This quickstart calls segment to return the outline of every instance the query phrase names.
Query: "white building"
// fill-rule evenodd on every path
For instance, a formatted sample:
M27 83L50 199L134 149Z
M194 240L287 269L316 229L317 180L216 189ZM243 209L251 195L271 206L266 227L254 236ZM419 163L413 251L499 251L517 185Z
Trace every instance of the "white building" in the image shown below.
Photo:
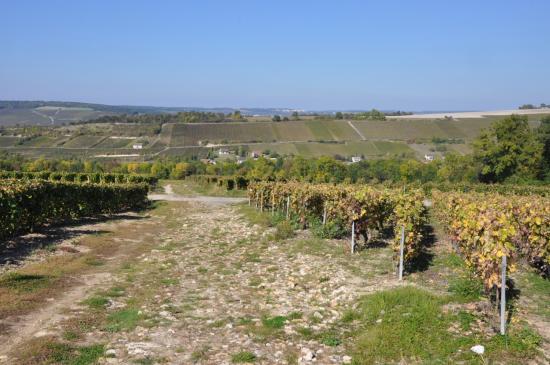
M141 149L143 148L143 144L137 143L135 144L133 144L133 149Z
M351 162L354 163L356 163L362 161L362 157L360 156L352 156L351 158Z
M424 158L425 158L426 161L433 161L434 159L434 155L429 154L425 154Z
M225 156L230 155L230 151L228 149L220 148L218 152L219 155L221 156Z

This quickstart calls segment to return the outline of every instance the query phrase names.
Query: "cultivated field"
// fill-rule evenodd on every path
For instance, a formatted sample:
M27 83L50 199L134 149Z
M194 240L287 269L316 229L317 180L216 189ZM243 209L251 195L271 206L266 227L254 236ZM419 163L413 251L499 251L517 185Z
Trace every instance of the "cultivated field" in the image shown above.
M13 136L29 132L15 128L12 136L9 129L0 136L0 148L35 157L43 155L54 157L139 154L147 156L172 155L204 157L221 146L236 150L240 147L249 151L261 151L269 150L284 155L300 155L307 157L326 155L349 157L355 155L362 155L369 158L384 158L394 156L415 156L422 160L426 153L442 156L451 151L461 154L470 152L469 143L485 128L500 117L489 116L484 118L448 119L418 119L404 118L381 121L316 120L310 118L298 121L278 122L265 121L260 122L172 124L154 124L148 125L100 124L78 125L54 128L47 127L34 131L23 139ZM541 116L532 114L528 116L532 127L536 127ZM133 143L141 143L144 149L131 152ZM434 140L438 140L438 146L434 145Z

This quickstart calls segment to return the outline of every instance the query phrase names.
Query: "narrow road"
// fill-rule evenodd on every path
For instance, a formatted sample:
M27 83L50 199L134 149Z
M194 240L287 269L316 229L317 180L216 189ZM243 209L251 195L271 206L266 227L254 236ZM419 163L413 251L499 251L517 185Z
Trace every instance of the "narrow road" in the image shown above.
M165 193L163 194L149 194L148 199L155 201L169 201L190 202L205 203L203 204L216 205L232 204L243 203L249 200L245 198L229 197L199 196L185 196L174 193L172 186L169 184L164 187Z
M352 129L354 129L354 131L358 134L360 138L364 141L366 140L365 136L360 132L358 128L356 128L356 126L350 121L346 122L349 124Z

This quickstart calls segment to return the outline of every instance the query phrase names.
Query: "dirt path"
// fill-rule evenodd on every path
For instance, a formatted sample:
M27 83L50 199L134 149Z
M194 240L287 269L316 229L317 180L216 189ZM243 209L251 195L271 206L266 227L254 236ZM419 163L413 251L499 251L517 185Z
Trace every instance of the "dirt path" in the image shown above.
M263 364L289 363L293 359L306 361L315 358L319 364L342 364L345 347L327 345L302 334L308 332L319 333L330 332L331 324L340 319L345 308L362 293L396 285L389 275L370 282L346 269L339 260L326 260L335 254L329 251L314 255L306 254L307 249L299 239L287 244L261 241L263 233L258 226L250 227L231 205L215 206L202 203L192 203L190 213L176 218L178 229L161 237L164 245L142 256L142 264L153 262L166 268L158 279L166 283L149 301L139 307L144 317L157 320L161 325L151 326L144 323L132 331L120 333L110 336L102 332L92 334L94 338L103 338L108 344L109 349L116 357L108 360L113 364L124 364L145 358L160 359L171 364L187 364L200 360L206 364L229 364L232 356L242 351L253 353ZM155 275L145 267L143 275L149 279Z
M15 314L0 317L0 364L17 364L12 357L14 352L30 339L59 334L59 324L68 318L65 311L80 307L79 303L93 291L112 283L113 272L123 261L140 252L147 239L151 239L153 228L158 227L155 217L141 218L136 214L121 215L116 219L57 228L51 232L52 236L32 234L17 239L18 244L27 244L36 246L33 251L22 248L24 252L19 256L15 247L9 253L12 260L2 266L2 273L9 273L17 271L37 273L51 270L51 277L58 279L52 287L43 291L45 297L25 297L21 300L14 296L13 301L18 300L19 305L30 309L15 310ZM25 291L36 289L23 289L14 293L25 295ZM60 270L66 274L58 274L55 270ZM2 305L10 304L8 298ZM43 242L37 246L35 240ZM59 265L67 267L56 268Z
M86 297L88 291L108 281L111 277L110 273L96 273L85 275L81 278L83 285L76 286L65 292L61 298L57 300L51 299L50 304L30 314L9 319L4 321L4 325L9 325L12 330L0 336L0 340L2 344L0 348L0 362L8 360L8 353L22 343L30 338L45 336L56 332L50 332L46 329L56 325L66 317L62 313L65 308L68 308L82 300Z
M194 202L207 204L212 205L218 205L233 204L242 203L248 200L245 198L225 197L203 196L185 196L174 193L172 186L169 184L164 187L164 194L151 194L147 197L151 200L156 201L169 201L190 202Z
M360 294L398 285L389 269L379 262L391 262L388 250L371 251L372 267L366 270L360 267L366 263L363 259L351 259L338 243L318 245L311 243L307 234L285 241L268 239L270 232L257 225L251 226L234 205L235 199L198 197L193 199L176 196L168 187L162 198L166 200L165 213L155 224L162 225L156 238L156 244L132 261L130 283L127 271L111 270L90 278L86 283L67 292L63 299L21 321L16 337L3 345L4 353L18 349L19 340L32 339L42 336L61 339L65 323L91 314L82 301L94 293L115 285L124 286L124 296L109 298L110 305L92 315L110 321L121 311L135 310L137 314L134 323L122 330L105 331L105 323L86 330L80 344L103 343L108 357L100 361L109 364L150 363L161 362L169 364L230 364L233 356L254 356L259 364L295 363L342 364L346 358L347 346L334 346L342 340L331 338L331 328ZM17 352L12 351L9 358L4 358L4 363L17 363Z

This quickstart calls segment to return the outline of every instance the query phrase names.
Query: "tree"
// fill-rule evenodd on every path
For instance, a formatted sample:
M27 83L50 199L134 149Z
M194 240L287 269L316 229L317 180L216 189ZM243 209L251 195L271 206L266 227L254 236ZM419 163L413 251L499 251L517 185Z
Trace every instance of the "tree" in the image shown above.
M483 182L501 182L514 176L523 179L531 179L540 177L540 165L542 157L542 145L536 139L529 126L527 116L513 115L505 119L494 122L488 130L483 131L473 144L474 152L474 160L481 166L479 179Z
M343 118L343 113L339 111L340 112L336 112L335 117L335 119L340 120L344 119Z
M239 120L243 119L242 118L241 112L238 110L237 110L233 112L232 119Z
M476 169L476 164L473 163L471 155L462 156L452 153L445 155L445 159L437 172L437 176L439 180L453 182L476 182L478 173Z
M300 120L300 119L299 115L297 111L294 111L292 114L292 120L296 120L294 121Z
M272 121L276 122L280 122L281 120L281 119L280 115L275 115L272 117Z
M185 178L188 174L188 170L190 166L188 163L184 162L180 162L175 165L171 172L170 177L174 179L181 179Z

